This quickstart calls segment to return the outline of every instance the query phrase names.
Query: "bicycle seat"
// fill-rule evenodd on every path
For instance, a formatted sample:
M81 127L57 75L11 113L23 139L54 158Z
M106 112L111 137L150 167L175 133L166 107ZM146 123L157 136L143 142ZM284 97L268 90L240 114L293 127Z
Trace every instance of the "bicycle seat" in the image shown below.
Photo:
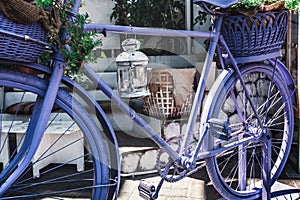
M239 1L237 0L193 0L193 3L198 4L196 3L201 3L201 2L214 6L222 8L227 8L237 3Z

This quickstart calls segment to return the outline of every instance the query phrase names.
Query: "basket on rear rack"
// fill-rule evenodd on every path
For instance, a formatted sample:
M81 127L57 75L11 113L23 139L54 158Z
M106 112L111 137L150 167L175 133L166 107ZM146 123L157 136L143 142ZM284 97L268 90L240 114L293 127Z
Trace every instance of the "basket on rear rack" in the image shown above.
M252 17L253 16L246 16L241 14L237 15L232 15L225 17L222 27L222 34L231 52L235 58L239 58L241 60L245 59L250 58L250 61L263 60L269 58L276 57L280 55L280 51L285 39L287 29L288 19L289 12L286 10L282 10L277 12L266 12L258 13Z
M42 25L37 22L31 24L27 24L27 25L15 23L10 20L2 13L0 13L0 46L1 44L0 53L0 58L3 59L18 61L23 62L35 62L42 53L45 48L46 44L45 42L47 38L46 32Z

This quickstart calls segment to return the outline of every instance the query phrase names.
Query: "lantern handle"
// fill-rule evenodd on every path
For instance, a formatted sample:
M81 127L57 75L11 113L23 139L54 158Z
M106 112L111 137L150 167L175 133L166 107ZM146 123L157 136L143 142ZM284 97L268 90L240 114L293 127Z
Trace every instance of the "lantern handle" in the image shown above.
M129 25L133 35L134 35L134 39L137 39L136 34L134 30L134 28L131 24Z

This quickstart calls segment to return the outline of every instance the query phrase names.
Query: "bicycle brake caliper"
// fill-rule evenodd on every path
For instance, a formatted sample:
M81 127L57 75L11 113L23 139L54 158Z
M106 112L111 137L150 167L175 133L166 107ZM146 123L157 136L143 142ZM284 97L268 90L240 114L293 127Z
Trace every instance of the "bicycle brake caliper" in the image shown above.
M230 126L230 123L228 121L224 121L219 119L212 118L208 120L209 128L213 133L213 135L219 139L228 141L228 140L232 139L231 138L230 134L232 133Z

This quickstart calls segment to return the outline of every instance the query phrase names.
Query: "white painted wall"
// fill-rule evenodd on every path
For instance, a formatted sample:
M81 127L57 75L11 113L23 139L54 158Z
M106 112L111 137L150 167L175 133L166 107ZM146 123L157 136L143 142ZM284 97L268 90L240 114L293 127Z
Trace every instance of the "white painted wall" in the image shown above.
M109 24L114 24L114 21L110 21L110 16L112 12L112 8L114 7L114 0L83 0L83 6L81 10L89 13L92 23Z
M103 24L114 24L114 23L113 19L111 22L110 17L115 1L113 0L82 0L83 4L82 9L81 7L81 12L85 12L89 13L90 18L92 22L92 23ZM115 49L119 49L120 47L120 39L118 34L114 34L108 33L107 37L102 39L102 44L100 48L104 50Z

